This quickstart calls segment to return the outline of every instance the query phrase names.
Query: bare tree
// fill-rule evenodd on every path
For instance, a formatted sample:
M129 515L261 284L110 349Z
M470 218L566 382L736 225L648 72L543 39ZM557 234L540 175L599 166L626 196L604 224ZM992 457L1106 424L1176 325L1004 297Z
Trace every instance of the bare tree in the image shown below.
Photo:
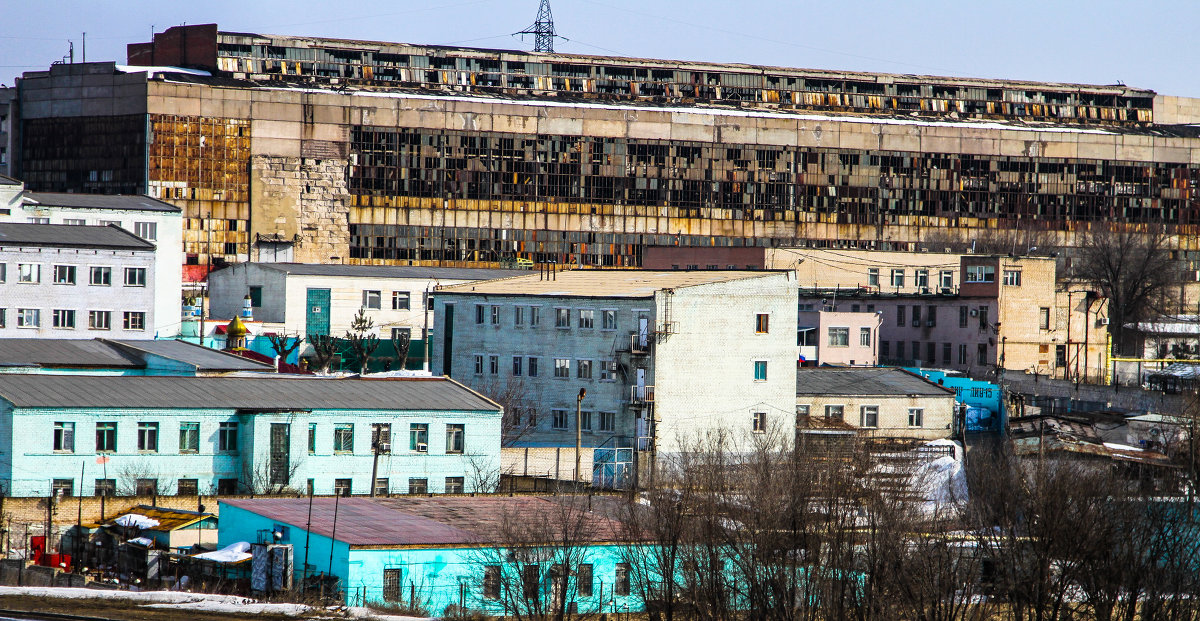
M273 468L271 455L265 453L255 463L248 459L243 461L240 482L245 492L252 494L271 495L301 495L301 489L294 487L291 483L302 464L302 459L289 459L281 470Z
M365 308L360 308L351 322L350 328L346 332L344 338L349 350L353 355L359 367L360 374L365 374L371 357L380 344L380 339L374 332L374 320L365 315Z
M502 446L506 447L511 446L536 428L536 411L529 387L521 377L510 377L506 381L494 380L479 388L479 392L501 405L504 415L502 420L501 437Z
M398 371L406 368L411 342L411 332L407 330L395 330L391 337L391 342Z
M1181 275L1178 263L1171 258L1170 237L1163 229L1144 230L1128 226L1119 229L1109 226L1096 226L1083 236L1083 244L1077 251L1077 256L1072 269L1072 276L1091 284L1108 303L1109 329L1115 347L1120 354L1136 354L1133 333L1125 326L1171 311L1175 298L1175 288L1180 281Z
M339 339L330 335L314 334L309 334L307 339L313 350L313 367L318 371L322 373L328 372L333 361L339 352Z
M300 347L304 341L304 337L298 336L292 337L285 334L268 333L266 335L270 343L271 348L279 357L282 362L286 362L288 357Z
M144 459L134 462L128 462L116 469L118 492L123 495L162 495L167 493L169 483L159 468L150 459Z

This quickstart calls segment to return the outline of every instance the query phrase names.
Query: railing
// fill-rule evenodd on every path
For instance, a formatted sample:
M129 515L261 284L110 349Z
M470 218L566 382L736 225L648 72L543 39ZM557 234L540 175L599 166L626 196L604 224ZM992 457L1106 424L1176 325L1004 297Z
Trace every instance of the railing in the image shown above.
M630 352L635 355L648 355L650 351L650 340L649 335L640 335L637 333L633 333L629 335L630 337Z
M642 385L640 386L630 386L630 404L637 405L652 404L654 401L654 385Z

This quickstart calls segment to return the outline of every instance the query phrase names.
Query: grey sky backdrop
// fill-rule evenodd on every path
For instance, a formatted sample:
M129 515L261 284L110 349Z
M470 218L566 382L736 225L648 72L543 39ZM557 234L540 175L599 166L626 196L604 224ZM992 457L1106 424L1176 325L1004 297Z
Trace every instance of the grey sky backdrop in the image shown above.
M1107 84L1120 82L1167 94L1200 97L1199 0L1084 1L1080 0L870 0L814 1L802 0L552 0L558 33L571 40L556 43L559 52L750 63L798 67ZM82 32L87 32L87 60L125 60L125 44L148 40L152 31L180 24L217 23L221 30L532 50L532 37L523 40L509 36L533 22L539 0L320 1L314 0L203 0L188 2L137 0L0 0L0 83L10 84L22 71L42 69L67 55L68 40L75 40L76 60L82 60Z

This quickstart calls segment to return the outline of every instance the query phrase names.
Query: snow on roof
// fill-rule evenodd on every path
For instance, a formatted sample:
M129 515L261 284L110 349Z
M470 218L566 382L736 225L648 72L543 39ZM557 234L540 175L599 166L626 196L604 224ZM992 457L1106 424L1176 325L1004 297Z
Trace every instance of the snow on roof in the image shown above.
M224 563L236 563L248 559L252 556L249 552L251 545L247 542L236 542L216 551L199 554L192 557L201 559Z
M133 527L141 529L147 529L155 527L159 525L160 521L135 513L129 513L116 518L115 523L121 526L128 527Z

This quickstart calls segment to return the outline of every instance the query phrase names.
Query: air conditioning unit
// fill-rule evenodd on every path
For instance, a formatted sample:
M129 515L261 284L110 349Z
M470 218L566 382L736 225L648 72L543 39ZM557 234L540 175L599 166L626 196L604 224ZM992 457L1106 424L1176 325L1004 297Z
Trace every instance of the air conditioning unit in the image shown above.
M1097 320L1097 325L1102 326L1109 326L1110 324L1110 319L1108 318L1101 318Z
M379 452L390 452L391 449L390 442L379 442L377 448Z
M416 446L416 451L419 452L428 452L428 447L427 443L417 443Z
M948 295L952 293L952 288L950 287L942 287L939 292L943 295Z
M923 287L922 289L921 287L921 294L924 295L929 295L931 290L927 287Z

